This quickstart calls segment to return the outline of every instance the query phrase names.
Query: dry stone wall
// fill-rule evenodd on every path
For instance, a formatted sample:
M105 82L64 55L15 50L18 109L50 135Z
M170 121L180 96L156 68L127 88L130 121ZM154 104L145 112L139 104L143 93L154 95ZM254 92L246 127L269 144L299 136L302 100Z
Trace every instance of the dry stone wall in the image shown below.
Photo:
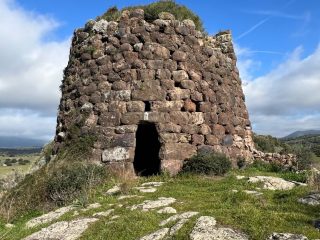
M70 52L69 62L64 74L64 79L61 87L62 93L58 116L54 150L57 154L67 141L88 135L96 137L92 153L92 160L131 169L135 152L137 127L139 123L150 122L156 125L161 147L159 153L162 168L175 174L180 168L184 160L201 151L215 151L222 152L233 158L240 156L251 160L253 149L251 126L246 108L230 32L221 32L214 36L207 36L195 29L194 23L190 20L178 21L170 14L160 14L158 19L151 23L145 22L143 10L138 9L124 12L118 21L109 22L105 20L89 21L85 27L75 31Z

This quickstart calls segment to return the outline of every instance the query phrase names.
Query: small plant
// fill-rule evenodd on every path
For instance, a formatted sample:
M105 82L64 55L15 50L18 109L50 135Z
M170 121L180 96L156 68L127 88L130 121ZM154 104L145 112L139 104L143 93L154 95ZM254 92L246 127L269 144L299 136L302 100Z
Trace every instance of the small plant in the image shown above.
M237 165L239 169L242 169L246 167L246 159L242 157L239 157L237 160Z
M227 158L224 154L218 153L208 153L206 154L199 154L185 161L184 166L183 164L182 172L187 173L193 173L211 175L222 175L229 171L231 168L231 162L228 157Z

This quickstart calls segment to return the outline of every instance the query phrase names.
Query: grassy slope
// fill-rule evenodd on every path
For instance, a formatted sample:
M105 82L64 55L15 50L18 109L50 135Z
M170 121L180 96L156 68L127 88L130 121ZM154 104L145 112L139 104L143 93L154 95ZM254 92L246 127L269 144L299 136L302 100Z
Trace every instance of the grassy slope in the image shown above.
M158 180L167 182L157 192L141 194L130 189L130 192L143 196L142 198L126 199L118 201L116 197L107 197L102 194L113 184L107 184L96 191L91 201L102 203L102 208L83 213L79 216L91 216L93 212L113 208L108 204L122 203L124 207L115 207L115 215L121 215L111 225L109 218L102 219L92 225L81 239L93 239L124 240L135 239L159 229L159 221L166 219L168 215L158 214L154 211L148 212L130 211L127 207L147 199L156 199L160 197L173 197L177 199L176 203L172 205L178 212L191 211L198 211L202 215L214 216L220 224L229 226L244 231L253 239L264 239L273 232L287 232L303 234L311 238L319 238L320 234L312 227L312 220L320 218L320 207L307 206L297 203L298 198L305 195L310 190L305 187L298 187L289 191L275 191L261 190L264 194L258 197L245 194L240 190L253 190L258 186L235 178L235 174L252 175L276 175L276 174L248 170L244 171L235 171L222 178L213 178L194 176L181 176L174 178L169 178L165 176L161 176L150 178L141 178L139 182ZM47 225L41 226L35 229L27 230L23 227L26 221L39 213L33 212L14 223L16 227L9 231L0 226L0 239L19 239ZM186 224L173 239L187 239L197 217L195 217ZM72 212L62 217L67 220L75 218ZM241 191L237 193L231 191L235 189Z

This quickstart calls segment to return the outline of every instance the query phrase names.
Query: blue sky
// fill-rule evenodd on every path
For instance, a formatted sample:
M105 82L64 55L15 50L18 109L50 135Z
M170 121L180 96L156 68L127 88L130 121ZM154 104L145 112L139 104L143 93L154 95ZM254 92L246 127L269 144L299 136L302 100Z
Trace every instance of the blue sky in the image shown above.
M320 94L316 93L320 86L320 56L320 0L246 0L202 1L188 0L176 2L186 5L201 17L208 34L215 34L220 30L231 29L238 58L238 65L244 85L243 85L254 130L259 133L283 136L293 131L314 128L320 129ZM100 15L110 7L116 5L120 8L130 5L146 4L153 1L139 0L126 1L81 0L75 1L49 0L45 1L33 0L0 0L0 19L3 25L0 31L0 50L3 54L0 71L0 135L11 135L50 139L54 135L55 119L59 97L58 87L62 78L62 71L67 63L70 39L75 28L83 26L87 20ZM13 91L19 93L13 95Z

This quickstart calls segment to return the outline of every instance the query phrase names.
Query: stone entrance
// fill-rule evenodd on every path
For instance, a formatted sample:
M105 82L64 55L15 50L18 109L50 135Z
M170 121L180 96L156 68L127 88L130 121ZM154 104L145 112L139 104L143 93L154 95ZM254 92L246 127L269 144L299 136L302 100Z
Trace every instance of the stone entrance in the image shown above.
M154 123L145 122L141 122L138 126L136 134L136 145L134 161L134 169L136 174L142 176L147 176L154 175L160 173L160 162L159 153L160 147L159 136L156 127Z

